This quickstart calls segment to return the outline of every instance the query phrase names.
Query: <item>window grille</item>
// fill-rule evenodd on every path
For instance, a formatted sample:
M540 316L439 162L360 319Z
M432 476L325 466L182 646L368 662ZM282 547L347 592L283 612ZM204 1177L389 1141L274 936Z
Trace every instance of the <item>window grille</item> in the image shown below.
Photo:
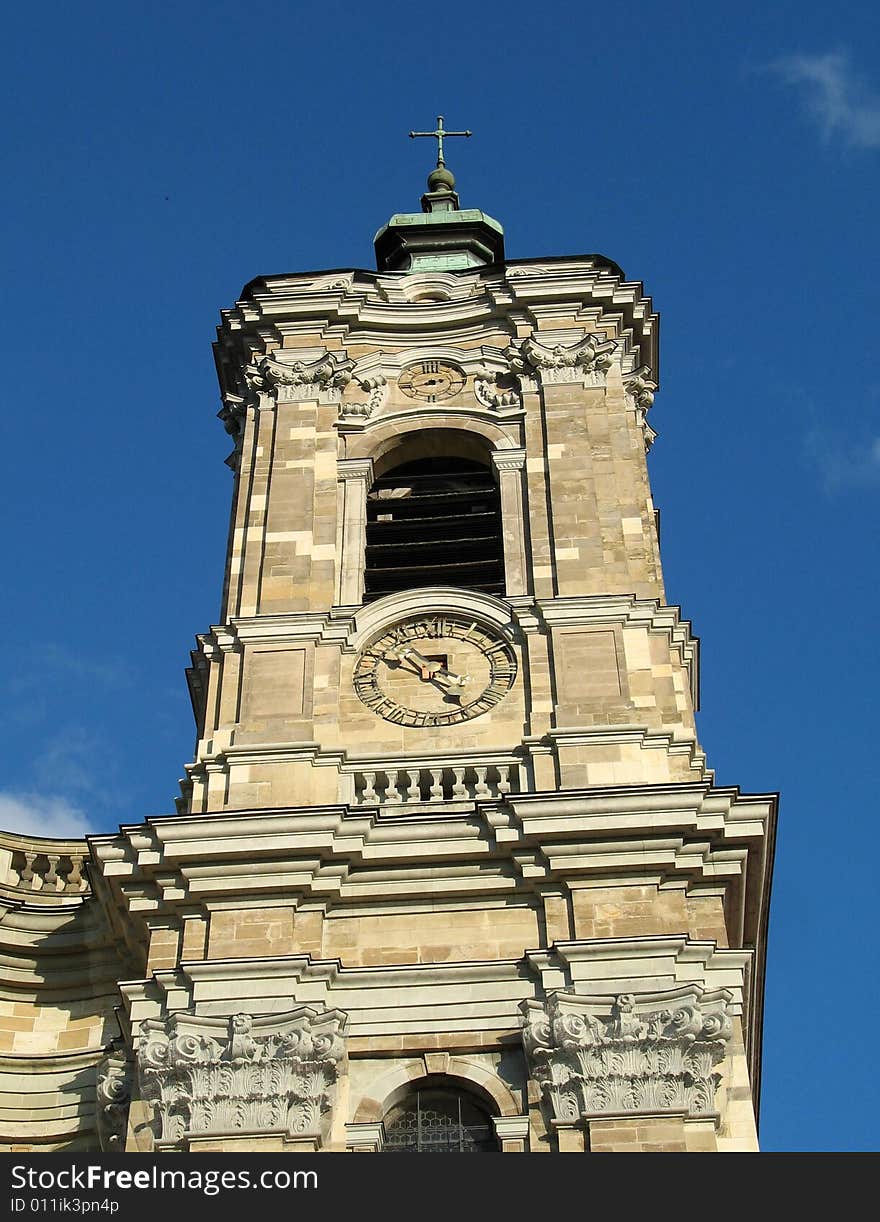
M386 1139L383 1152L457 1152L474 1153L498 1151L497 1141L494 1136L490 1118L469 1096L456 1092L433 1090L420 1090L407 1098L386 1120Z

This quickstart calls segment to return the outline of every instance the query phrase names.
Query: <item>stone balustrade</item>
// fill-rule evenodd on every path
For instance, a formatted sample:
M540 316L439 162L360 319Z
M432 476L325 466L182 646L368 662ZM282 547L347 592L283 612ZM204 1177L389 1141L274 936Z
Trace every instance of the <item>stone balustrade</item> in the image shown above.
M88 847L85 841L69 841L27 836L0 831L0 886L27 894L29 898L38 898L43 901L84 895L90 891L85 866L88 859Z
M478 763L456 766L418 766L414 764L396 767L389 763L385 767L354 772L354 806L389 806L460 802L503 799L506 794L521 792L519 763Z

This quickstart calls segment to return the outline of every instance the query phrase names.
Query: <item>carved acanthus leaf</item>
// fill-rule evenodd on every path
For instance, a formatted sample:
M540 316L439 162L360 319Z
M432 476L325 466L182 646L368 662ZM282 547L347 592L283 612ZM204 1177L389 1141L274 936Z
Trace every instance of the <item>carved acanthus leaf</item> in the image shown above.
M691 1116L711 1115L720 1078L712 1069L724 1058L725 1044L732 1032L727 1006L729 994L722 990L710 995L695 985L671 991L659 1009L656 995L644 1002L630 994L617 995L610 1007L598 1000L564 991L552 994L544 1005L533 1000L522 1003L524 1018L523 1042L533 1079L540 1084L554 1119L562 1121L622 1112L644 1113L662 1110L684 1111Z
M595 381L606 372L613 362L613 353L617 346L616 341L608 340L598 334L590 333L582 340L572 345L557 344L552 346L543 344L532 336L524 341L521 351L524 358L534 369L540 371L543 380L547 382L566 382L580 380L588 375L593 375L590 381Z
M165 1020L147 1020L141 1027L138 1068L142 1096L154 1103L158 1139L167 1142L179 1141L185 1134L238 1130L251 1133L281 1128L293 1133L316 1135L332 1105L339 1066L345 1052L346 1016L337 1010L318 1010L304 1006L284 1014L257 1018L242 1012L227 1020L182 1013Z
M248 385L253 392L276 393L282 386L301 393L319 391L340 391L351 381L354 362L347 359L340 359L335 353L329 352L312 361L296 360L282 362L269 356L265 356L245 369L244 375Z

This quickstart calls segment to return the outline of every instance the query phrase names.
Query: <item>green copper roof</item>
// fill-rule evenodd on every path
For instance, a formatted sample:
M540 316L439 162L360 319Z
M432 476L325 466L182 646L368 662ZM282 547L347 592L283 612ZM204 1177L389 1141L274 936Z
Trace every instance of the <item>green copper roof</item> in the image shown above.
M438 116L436 130L429 132L410 132L411 137L425 136L438 139L437 167L428 175L428 190L421 198L421 213L394 214L376 234L374 240L378 270L383 271L412 271L434 269L456 270L502 262L504 258L504 230L498 221L477 209L461 209L455 187L455 177L445 164L442 141L449 136L470 137L470 131L451 132L444 129L442 116Z
M503 227L498 221L479 210L473 209L464 209L445 212L439 212L407 214L394 214L387 224L377 231L374 240L389 227L412 226L430 226L469 223L482 223L500 234L504 233Z

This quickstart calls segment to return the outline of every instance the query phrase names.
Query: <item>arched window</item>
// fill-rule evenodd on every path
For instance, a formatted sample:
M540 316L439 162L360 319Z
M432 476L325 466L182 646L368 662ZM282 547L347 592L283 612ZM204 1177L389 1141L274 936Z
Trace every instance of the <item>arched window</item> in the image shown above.
M374 483L367 500L365 602L392 593L424 586L450 585L500 596L504 593L504 560L499 492L489 465L470 457L432 456L407 461L384 471Z
M498 1152L498 1143L495 1137L490 1115L470 1095L458 1090L435 1086L427 1086L407 1094L385 1117L386 1140L382 1152Z

